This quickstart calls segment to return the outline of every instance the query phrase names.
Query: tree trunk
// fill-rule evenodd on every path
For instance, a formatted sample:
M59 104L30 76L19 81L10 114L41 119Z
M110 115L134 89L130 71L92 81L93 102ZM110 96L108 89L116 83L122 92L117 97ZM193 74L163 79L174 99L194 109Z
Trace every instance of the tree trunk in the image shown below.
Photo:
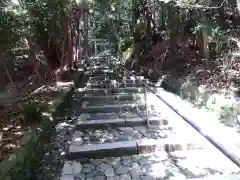
M132 17L131 32L132 36L134 36L134 32L135 34L134 29L137 23L137 0L132 0Z
M48 32L47 32L43 30L42 31L38 30L40 34L42 35L37 37L37 43L41 49L42 49L43 53L47 60L47 62L51 70L53 70L60 66L60 62L61 52L60 48L56 42L55 37L53 36L49 36Z
M161 26L164 30L166 28L165 17L165 3L164 2L160 2L161 4Z
M3 64L4 66L4 68L10 83L13 85L14 83L13 79L9 71L8 70L8 69L5 63Z
M205 29L201 29L200 34L200 49L202 57L207 58L209 57L209 49L208 45L209 47L208 37L207 32L206 34ZM203 12L199 12L200 14L200 18L201 22L203 22L204 24L205 18L205 17Z
M79 49L80 45L79 47L80 32L80 26L79 28L80 24L80 13L79 11L81 10L77 10L76 13L75 24L76 22L76 32L75 37L76 35L75 44L75 50L76 52L75 57L75 61L77 62L79 61L78 56Z
M70 71L72 67L73 57L73 48L72 44L73 46L72 33L72 19L70 19L68 23L68 65L69 71Z
M29 59L31 65L32 63L34 70L34 71L40 83L45 83L45 79L43 77L40 73L38 67L39 69L38 65L38 61L36 55L36 48L33 44L33 41L31 37L28 37L27 40L30 50L30 54Z
M170 32L169 31L170 41L169 39L170 43L170 62L167 63L169 64L167 65L172 66L174 62L175 64L175 59L177 58L177 54L178 38L178 32L179 34L178 27L179 20L178 18L178 14L175 6L171 2L167 4L168 8L168 28Z
M87 58L89 55L89 49L88 34L88 28L89 30L88 23L88 15L89 11L88 2L84 1L83 6L83 13L84 29L84 40L83 45L84 43L83 47L84 45L84 53Z

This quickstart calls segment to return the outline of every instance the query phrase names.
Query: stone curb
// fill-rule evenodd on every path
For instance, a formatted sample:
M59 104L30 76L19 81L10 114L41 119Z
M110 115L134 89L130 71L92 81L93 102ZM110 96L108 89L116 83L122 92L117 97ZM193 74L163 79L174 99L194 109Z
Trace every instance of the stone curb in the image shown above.
M82 76L83 72L79 70L74 76L74 80L72 84L68 87L66 91L64 91L61 97L55 100L53 104L49 108L49 112L44 115L45 120L41 123L39 127L35 128L32 132L24 136L21 140L22 146L12 155L7 159L2 161L0 165L0 180L11 180L22 179L26 180L30 178L34 168L32 167L36 166L38 161L42 159L40 154L43 153L44 149L45 139L48 138L51 133L52 129L58 121L56 117L60 110L64 108L68 102L70 98L69 97L72 93L78 80Z

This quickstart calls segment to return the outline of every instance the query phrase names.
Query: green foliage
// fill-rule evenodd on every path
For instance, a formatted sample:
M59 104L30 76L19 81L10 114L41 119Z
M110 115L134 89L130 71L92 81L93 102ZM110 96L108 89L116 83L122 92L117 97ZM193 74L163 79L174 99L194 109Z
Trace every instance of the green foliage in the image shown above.
M64 23L64 19L69 13L72 9L74 3L70 0L24 0L14 1L14 3L9 0L5 0L0 3L0 35L0 56L4 56L6 58L9 54L13 54L16 49L21 49L25 48L27 44L26 40L30 37L34 42L32 43L40 45L38 39L44 39L45 41L49 41L48 37L50 38L54 37L57 43L60 43L63 38L64 34L64 29L63 27Z
M109 39L112 44L113 44L116 50L120 45L120 40L121 38L125 39L130 37L130 25L132 21L131 13L132 9L130 8L131 4L131 0L122 0L118 1L114 0L113 1L105 0L95 0L91 5L91 7L93 11L92 17L94 20L92 27L91 35L92 37Z
M227 34L227 32L222 30L221 27L216 24L216 22L205 22L207 23L202 24L204 23L197 23L199 24L195 27L194 31L195 33L201 30L207 31L206 32L209 36L214 37L212 38L216 41L227 41L229 37Z
M21 37L20 36L21 34L18 28L21 27L21 22L17 15L16 17L13 12L9 12L1 11L0 14L0 35L1 33L0 40L0 54L6 54L9 50L15 46L16 42L20 40Z
M39 122L41 120L42 116L43 107L39 106L38 104L34 102L31 102L29 103L25 105L24 104L23 112L22 112L24 117L23 119L23 123L26 124L34 122Z
M132 38L128 38L126 39L125 39L121 41L120 42L120 49L122 52L127 50L127 49L133 45L133 39Z

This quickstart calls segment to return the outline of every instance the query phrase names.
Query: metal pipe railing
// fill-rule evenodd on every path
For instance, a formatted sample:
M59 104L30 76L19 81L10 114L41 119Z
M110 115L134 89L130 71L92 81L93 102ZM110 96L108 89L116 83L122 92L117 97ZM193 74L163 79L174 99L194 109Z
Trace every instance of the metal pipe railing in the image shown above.
M207 140L215 147L221 152L228 158L236 165L239 167L240 167L240 159L235 155L228 151L225 147L220 144L210 136L204 134L201 129L197 124L193 122L184 115L179 112L178 111L177 109L170 104L163 98L159 95L154 92L149 86L134 74L128 70L121 64L117 64L115 63L114 65L121 68L129 74L135 77L141 83L145 86L143 87L147 89L152 93L160 100L166 105L174 112L180 117L193 128L201 135ZM149 126L148 119L148 112L146 113L147 121L147 122ZM147 100L145 96L145 98L145 103ZM146 91L144 92L146 93ZM146 94L144 95L146 96ZM147 107L147 104L146 105Z

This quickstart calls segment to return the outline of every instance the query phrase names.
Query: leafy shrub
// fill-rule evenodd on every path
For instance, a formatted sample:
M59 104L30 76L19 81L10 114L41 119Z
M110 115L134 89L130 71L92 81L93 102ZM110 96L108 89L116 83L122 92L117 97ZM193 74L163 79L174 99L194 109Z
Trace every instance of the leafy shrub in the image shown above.
M38 103L31 102L29 103L24 105L23 112L23 117L24 115L23 122L25 124L36 122L40 122L40 121L42 117L42 107L37 104Z
M133 41L132 38L127 38L129 39L125 39L120 42L120 51L123 52L125 51L133 45Z

